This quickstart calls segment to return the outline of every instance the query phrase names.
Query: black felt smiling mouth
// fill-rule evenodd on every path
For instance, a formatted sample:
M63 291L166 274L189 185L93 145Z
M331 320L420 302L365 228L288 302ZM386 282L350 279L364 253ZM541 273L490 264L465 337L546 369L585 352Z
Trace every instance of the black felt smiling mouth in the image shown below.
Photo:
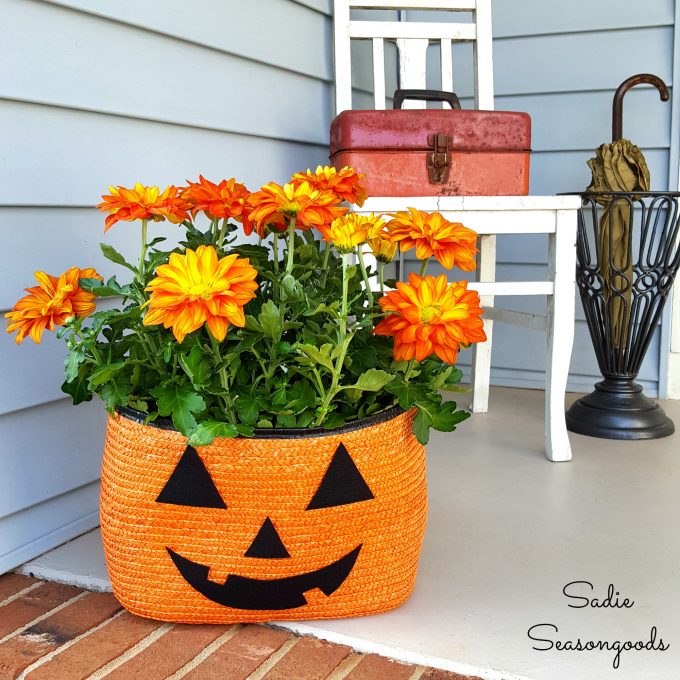
M292 576L270 579L260 579L230 574L222 585L208 579L210 567L191 560L166 546L167 552L181 575L188 584L211 601L233 608L251 610L282 610L302 607L308 603L303 594L317 588L329 597L346 581L356 562L363 544L360 544L344 556L316 570ZM227 510L227 505L197 451L188 445L172 474L158 496L155 502L218 510ZM339 444L319 485L305 509L310 512L372 500L374 496L343 444ZM266 517L244 557L268 560L291 559L290 555L270 517Z
M361 545L334 562L317 570L293 576L267 580L257 579L230 574L222 585L208 579L209 567L192 561L167 548L169 555L182 576L193 588L209 599L221 605L239 609L278 610L297 608L308 604L303 593L318 588L326 595L330 595L340 587L350 573L356 561L362 546Z

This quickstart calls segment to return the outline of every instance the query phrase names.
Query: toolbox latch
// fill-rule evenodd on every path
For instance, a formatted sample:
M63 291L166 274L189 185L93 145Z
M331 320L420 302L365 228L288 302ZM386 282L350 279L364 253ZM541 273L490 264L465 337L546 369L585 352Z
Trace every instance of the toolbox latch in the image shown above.
M427 165L429 181L432 184L445 184L448 180L449 172L451 164L450 147L452 141L451 137L445 134L430 134L427 139L428 145L432 149L427 154Z

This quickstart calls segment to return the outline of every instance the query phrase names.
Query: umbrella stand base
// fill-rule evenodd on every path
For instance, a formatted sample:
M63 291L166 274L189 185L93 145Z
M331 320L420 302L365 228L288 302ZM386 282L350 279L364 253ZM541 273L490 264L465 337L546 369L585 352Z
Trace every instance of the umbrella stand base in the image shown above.
M575 402L566 413L566 424L569 431L589 436L609 439L632 440L654 439L672 435L675 429L673 422L666 415L661 407L642 393L642 387L629 378L608 378L596 384L593 392Z

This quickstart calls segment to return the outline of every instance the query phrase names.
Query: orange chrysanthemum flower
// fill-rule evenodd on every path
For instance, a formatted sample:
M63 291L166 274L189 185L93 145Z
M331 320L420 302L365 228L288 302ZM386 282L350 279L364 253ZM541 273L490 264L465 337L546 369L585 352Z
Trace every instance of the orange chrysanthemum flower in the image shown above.
M423 260L433 256L446 268L450 269L455 266L465 271L472 271L475 267L475 259L477 234L459 223L448 222L439 212L428 213L412 208L408 208L409 212L400 212L389 215L393 218L387 225L391 240L399 244L402 251L407 251L415 247L417 258Z
M199 212L205 212L210 219L234 219L241 220L244 205L250 193L246 187L232 178L228 180L223 180L217 185L200 175L198 183L187 181L188 187L181 189L181 197L189 204L191 212L194 216Z
M273 183L263 186L261 190L252 194L247 202L251 209L247 215L251 232L254 226L260 236L264 236L266 226L270 225L276 230L284 230L292 217L296 217L296 228L303 230L331 223L334 219L346 213L348 209L338 206L339 198L334 192L317 190L306 182L290 183L283 186ZM246 227L246 234L250 233Z
M319 229L324 239L334 245L340 253L351 253L355 246L365 243L376 234L380 232L385 223L379 218L372 214L369 216L350 213L336 219L329 225L321 225Z
M343 200L361 207L369 195L360 183L364 175L347 166L338 171L335 167L327 166L323 167L319 165L313 174L309 169L304 173L295 173L292 178L293 183L307 182L314 188L324 191L330 190L335 193Z
M40 285L25 289L28 294L19 300L10 312L4 314L9 320L7 332L18 331L15 340L19 345L28 334L39 345L44 330L53 331L56 326L63 326L67 320L75 316L86 317L95 311L94 295L83 290L79 284L80 278L96 278L102 280L101 276L92 268L81 269L73 267L57 277L38 271L33 274Z
M242 328L245 324L243 306L253 298L259 285L254 281L258 273L250 264L248 259L240 258L234 253L219 260L214 246L199 246L196 251L189 249L183 254L171 253L168 264L159 266L156 271L157 276L149 284L146 290L151 292L144 324L149 325L163 324L165 328L170 328L178 342L182 343L186 335L200 328L206 324L214 337L221 342L225 337L229 323Z
M96 206L99 210L110 213L105 221L105 233L118 221L152 220L159 221L166 219L177 224L188 218L188 204L180 197L178 187L170 185L162 193L157 186L146 186L136 183L134 189L128 189L121 186L115 187L109 186L111 194L102 196L103 201Z
M455 364L459 347L487 340L483 327L479 297L476 291L468 291L466 280L448 284L445 275L421 277L412 273L409 277L409 283L397 282L397 288L378 300L383 312L392 312L376 326L374 331L377 335L394 336L394 358L399 361L414 359L421 361L434 353L443 361L451 365Z

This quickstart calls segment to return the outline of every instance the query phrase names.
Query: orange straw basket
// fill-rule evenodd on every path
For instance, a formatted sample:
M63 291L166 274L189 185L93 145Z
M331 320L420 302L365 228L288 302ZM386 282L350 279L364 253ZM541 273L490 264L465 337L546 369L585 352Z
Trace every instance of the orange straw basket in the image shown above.
M426 521L427 507L424 449L412 435L414 413L393 409L335 430L259 431L254 438L216 439L210 446L190 448L185 437L169 427L144 425L130 409L109 418L102 471L101 522L106 557L114 593L126 609L140 616L169 621L195 623L224 623L347 617L381 612L400 606L413 590Z

